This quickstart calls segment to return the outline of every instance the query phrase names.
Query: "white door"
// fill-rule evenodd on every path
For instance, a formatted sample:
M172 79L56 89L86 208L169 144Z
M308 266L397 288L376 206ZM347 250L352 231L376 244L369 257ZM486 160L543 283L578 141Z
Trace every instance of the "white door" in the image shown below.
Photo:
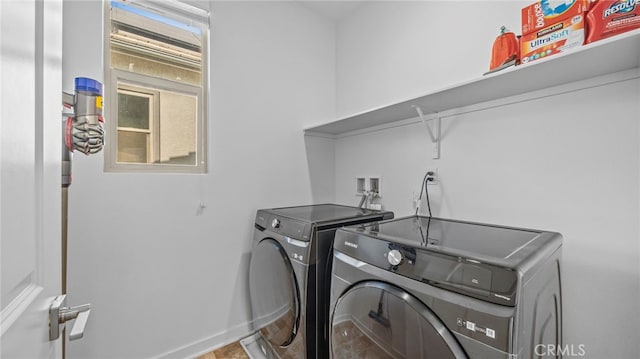
M0 358L61 358L61 340L49 341L48 310L53 298L61 292L61 87L62 34L62 0L0 0L0 267L1 271L0 286Z

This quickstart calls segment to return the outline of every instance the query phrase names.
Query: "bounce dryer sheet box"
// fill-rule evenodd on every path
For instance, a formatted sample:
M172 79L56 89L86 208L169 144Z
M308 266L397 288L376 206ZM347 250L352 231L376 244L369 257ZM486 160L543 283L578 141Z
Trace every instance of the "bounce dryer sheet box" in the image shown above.
M579 48L584 43L585 37L585 19L583 15L577 15L561 22L521 37L520 41L521 51L521 63L523 64L560 53Z
M640 0L598 0L587 15L588 35L585 43L589 43L606 38L628 31L635 29L640 28Z
M522 36L527 35L563 21L578 15L584 15L589 9L591 0L540 0L522 9L521 14Z

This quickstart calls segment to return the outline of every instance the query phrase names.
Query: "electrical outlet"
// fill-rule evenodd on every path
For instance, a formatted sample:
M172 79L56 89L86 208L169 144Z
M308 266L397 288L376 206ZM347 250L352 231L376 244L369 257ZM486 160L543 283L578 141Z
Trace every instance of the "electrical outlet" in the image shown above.
M427 184L430 185L435 185L439 184L438 168L431 168L431 169L427 169L427 173L431 172L433 174L429 175L429 173L426 178Z

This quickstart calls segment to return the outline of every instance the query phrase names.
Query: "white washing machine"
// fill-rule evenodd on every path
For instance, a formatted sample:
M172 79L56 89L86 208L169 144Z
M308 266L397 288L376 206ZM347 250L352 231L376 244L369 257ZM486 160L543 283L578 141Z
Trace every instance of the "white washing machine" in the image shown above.
M331 283L330 316L330 354L333 359L353 358L534 358L552 345L558 348L562 343L562 304L560 272L562 238L558 233L417 216L402 218L338 230L335 235Z

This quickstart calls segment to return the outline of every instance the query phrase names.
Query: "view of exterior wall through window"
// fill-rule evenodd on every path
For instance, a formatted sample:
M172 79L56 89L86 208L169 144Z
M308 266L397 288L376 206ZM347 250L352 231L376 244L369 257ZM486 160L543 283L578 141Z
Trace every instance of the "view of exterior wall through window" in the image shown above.
M107 122L108 130L106 136L105 171L163 172L189 172L202 173L206 171L205 150L206 95L208 86L206 70L208 66L207 46L209 25L209 16L207 12L176 1L153 2L140 0L114 0L108 3L107 60Z

